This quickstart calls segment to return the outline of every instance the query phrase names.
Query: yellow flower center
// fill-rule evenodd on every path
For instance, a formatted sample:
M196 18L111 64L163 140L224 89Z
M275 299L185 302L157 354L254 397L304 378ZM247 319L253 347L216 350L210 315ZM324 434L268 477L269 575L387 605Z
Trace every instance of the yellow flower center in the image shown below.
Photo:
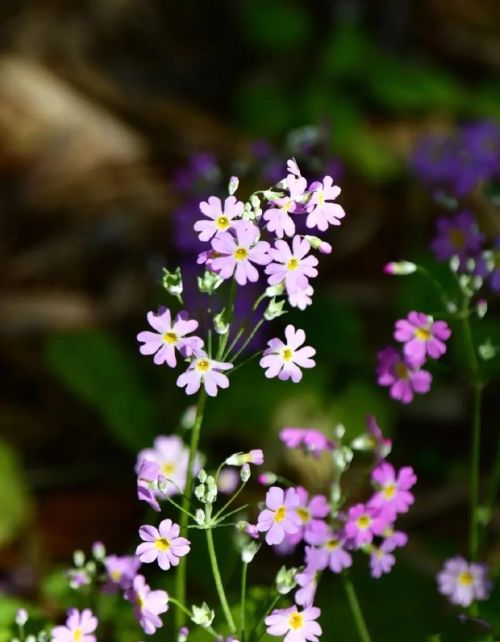
M390 527L387 527L383 532L383 537L386 538L392 537L392 536L394 533L394 529Z
M110 572L110 578L116 582L117 582L121 579L122 575L122 573L121 572L117 570L114 570Z
M196 363L196 368L200 373L204 373L210 370L211 366L210 361L207 359L201 358L203 359L199 359Z
M290 614L289 619L289 625L290 629L295 630L302 629L304 620L303 615L295 611Z
M161 472L167 477L172 475L175 471L176 467L174 463L168 462L161 467Z
M408 377L409 372L407 367L406 367L404 363L400 362L398 362L395 366L395 373L398 379L407 379Z
M219 230L224 231L230 226L230 221L226 216L222 215L218 216L215 222L216 226Z
M287 199L283 205L282 204L281 208L284 212L288 212L292 205L292 201L291 199Z
M472 585L474 581L474 579L472 575L469 571L465 571L461 573L460 573L458 577L458 583L463 586L468 587Z
M291 257L287 262L287 268L289 271L293 271L297 269L299 267L300 263L299 259L295 258L297 257Z
M389 500L393 498L396 492L396 488L395 484L389 484L384 488L383 493L383 495L385 499Z
M165 343L172 345L176 344L178 340L178 335L173 331L168 331L164 333L163 332L162 338Z
M332 538L326 542L325 547L328 550L332 551L338 549L340 546L340 542L338 539Z
M450 231L448 236L451 243L456 249L461 249L465 246L466 242L466 237L463 231L459 229L455 228Z
M301 507L297 509L296 508L296 513L300 518L303 523L308 523L310 520L310 512L305 508Z
M429 329L421 328L417 328L415 331L415 335L417 339L424 342L429 340L432 336L432 335Z
M292 360L293 356L293 351L291 348L287 347L285 347L282 351L282 356L283 360L287 362Z
M249 255L249 253L247 249L243 247L239 247L234 251L233 256L237 261L242 261L246 259Z
M158 550L163 552L168 551L171 545L168 539L164 538L157 538L155 542L155 546Z
M284 520L286 516L287 510L285 506L280 506L275 512L274 520L276 523L280 523Z
M73 638L75 642L78 642L82 640L83 636L83 632L81 628L78 628L74 630L73 634Z
M137 606L138 606L141 610L144 604L144 601L141 595L137 595L135 601Z
M371 524L372 521L370 516L368 515L363 515L358 518L357 517L356 523L359 529L363 530L368 529Z

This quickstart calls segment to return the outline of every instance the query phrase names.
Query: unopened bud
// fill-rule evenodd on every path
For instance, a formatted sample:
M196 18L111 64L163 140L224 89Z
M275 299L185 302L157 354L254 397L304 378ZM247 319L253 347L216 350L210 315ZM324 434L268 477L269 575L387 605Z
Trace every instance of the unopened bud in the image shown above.
M235 176L231 176L231 177L228 184L228 191L229 195L234 195L238 188L239 184L239 178Z
M95 542L92 546L92 553L95 559L99 561L105 560L104 559L106 555L106 550L104 544L101 542Z
M264 313L264 317L268 322L285 314L286 314L286 310L284 310L285 301L286 300L282 299L278 301L273 297L269 303Z
M195 513L195 520L199 526L201 526L205 524L205 513L203 509L197 509Z
M183 285L182 276L180 267L178 267L172 272L165 268L163 268L162 285L165 290L170 294L178 298L182 303L182 299Z
M247 483L251 476L250 464L246 463L242 465L240 472L240 476L243 483Z
M483 318L486 314L488 309L488 305L486 300L485 299L481 299L477 301L476 308L476 313L478 317L479 318Z
M283 566L279 571L276 577L276 587L279 594L284 595L288 594L297 584L295 577L297 570L296 568L292 568L288 569Z
M18 608L15 618L15 623L20 627L24 627L24 626L28 620L28 613L26 609L22 608L20 608L19 610Z
M408 275L414 273L417 269L417 265L411 262L407 261L400 261L396 262L391 262L387 263L384 267L384 273L391 275Z
M221 279L216 273L206 270L202 277L197 277L198 289L200 293L205 294L212 295L215 290L223 283L223 279Z
M224 307L223 310L213 317L213 321L215 332L220 335L224 335L227 334L230 328L230 324L227 313Z
M258 476L258 480L260 484L266 486L270 486L274 484L277 480L278 478L276 474L272 472L264 472Z
M199 607L193 604L192 609L192 614L191 618L193 622L200 626L204 628L210 627L214 619L215 615L214 611L210 609L205 602Z
M78 567L82 567L85 563L85 557L84 552L80 550L76 550L73 554L73 561L75 566Z

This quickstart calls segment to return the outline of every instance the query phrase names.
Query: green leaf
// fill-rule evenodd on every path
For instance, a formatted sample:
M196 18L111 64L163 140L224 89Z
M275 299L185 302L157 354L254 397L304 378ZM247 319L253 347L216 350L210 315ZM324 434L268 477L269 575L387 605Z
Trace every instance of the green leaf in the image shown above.
M102 418L105 424L120 444L136 451L155 436L153 404L151 396L139 377L134 360L140 357L129 355L116 338L104 331L96 330L87 330L79 332L63 333L49 337L45 346L45 355L47 363L51 370L69 390L95 410Z
M20 464L13 449L4 441L0 441L0 546L12 540L26 523L31 511L31 503L28 490L22 472Z

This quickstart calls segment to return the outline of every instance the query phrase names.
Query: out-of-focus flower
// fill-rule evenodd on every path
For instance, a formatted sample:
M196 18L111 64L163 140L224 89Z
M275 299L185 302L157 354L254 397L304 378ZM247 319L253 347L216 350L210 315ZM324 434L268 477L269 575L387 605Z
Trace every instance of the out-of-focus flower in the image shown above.
M438 588L440 593L448 597L451 603L465 607L469 607L475 600L484 600L488 598L491 588L491 583L488 577L488 569L486 565L475 563L469 563L462 557L458 556L446 561L443 568L437 575Z
M464 267L467 259L476 254L480 249L484 240L483 236L480 232L474 217L467 210L450 217L443 217L438 219L436 225L436 235L431 243L431 248L437 260L442 261L446 261L454 256L458 256L461 263L461 267Z
M394 549L389 546L386 541L379 546L372 546L370 554L370 564L371 576L374 578L380 578L382 575L390 572L396 560L392 552Z
M377 370L377 380L379 385L389 387L391 397L406 404L412 401L415 393L420 394L426 394L430 389L432 381L432 376L428 371L417 368L409 363L397 350L392 347L386 347L377 354L378 363Z
M136 575L141 565L140 560L135 556L123 556L109 555L104 559L104 564L107 574L107 580L103 587L103 591L107 593L116 593L118 589L127 590L131 586Z
M319 571L329 568L334 573L339 573L344 569L352 566L352 558L349 552L345 548L345 538L339 533L328 531L324 536L318 546L310 547L306 547L306 562L307 566Z
M290 449L297 448L302 448L308 454L310 454L317 458L322 452L334 450L335 444L318 430L310 428L299 428L285 427L280 432L279 436L281 441Z
M168 603L169 597L167 592L162 590L151 590L145 579L142 575L137 575L134 579L133 584L125 593L125 599L133 605L134 616L146 634L151 635L155 633L157 629L163 626L162 620L159 616L168 610Z
M80 612L76 609L69 609L65 625L53 628L51 634L51 642L72 642L76 641L83 642L96 642L96 638L93 634L97 627L98 621L90 609L86 609Z
M389 515L385 514L362 503L359 503L350 507L348 511L347 520L345 524L345 534L348 539L352 541L354 547L358 548L366 544L370 544L375 535L381 535L390 521Z
M399 470L397 474L393 466L387 462L381 462L372 472L372 480L379 490L375 494L369 502L369 506L382 510L389 510L394 512L394 519L397 513L403 513L408 511L409 507L414 501L414 497L410 490L417 480L412 467L404 467Z

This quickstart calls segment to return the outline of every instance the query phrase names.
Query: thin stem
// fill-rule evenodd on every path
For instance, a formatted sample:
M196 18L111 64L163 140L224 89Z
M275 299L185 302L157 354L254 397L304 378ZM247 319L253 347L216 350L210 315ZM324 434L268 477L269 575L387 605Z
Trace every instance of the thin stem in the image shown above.
M233 362L238 358L240 354L244 351L251 341L264 322L265 321L261 319L255 326L244 343L232 358Z
M248 563L243 563L241 582L241 600L240 613L241 611L240 620L240 638L241 642L245 642L246 616L246 591L247 579Z
M212 529L207 527L206 533L209 556L217 592L227 623L231 633L236 632L236 627L229 607L224 588L217 560L214 543Z
M236 281L234 277L231 282L229 295L228 306L228 315L229 325L232 322L234 314L234 305L236 293ZM219 339L219 343L217 357L218 362L221 360L225 350L229 336L229 330L224 335L220 335Z
M204 410L206 399L206 393L203 387L199 393L195 421L192 430L188 463L186 478L185 493L183 497L181 506L183 510L180 515L180 536L186 537L188 521L189 516L187 512L191 496L193 481L193 467L197 453ZM187 556L181 558L177 571L175 581L175 594L177 602L181 603L185 602L186 594ZM177 629L179 629L184 625L185 619L185 614L178 608L175 619Z
M354 621L359 637L362 642L371 642L371 640L363 614L355 590L354 586L347 572L343 572L342 576L344 588Z
M192 613L187 607L171 596L169 598L169 603L171 603L178 608L180 613L181 612L191 619ZM201 627L208 631L216 640L220 640L220 635L211 627Z
M217 512L214 518L214 521L218 521L218 520L232 503L240 494L244 488L246 484L247 483L242 483L235 493L231 496L221 509ZM240 510L240 508L237 509Z
M268 614L272 611L279 601L281 596L278 592L273 598L269 604L258 618L254 627L250 635L250 642L259 642L263 634L263 631L259 633L260 628Z

